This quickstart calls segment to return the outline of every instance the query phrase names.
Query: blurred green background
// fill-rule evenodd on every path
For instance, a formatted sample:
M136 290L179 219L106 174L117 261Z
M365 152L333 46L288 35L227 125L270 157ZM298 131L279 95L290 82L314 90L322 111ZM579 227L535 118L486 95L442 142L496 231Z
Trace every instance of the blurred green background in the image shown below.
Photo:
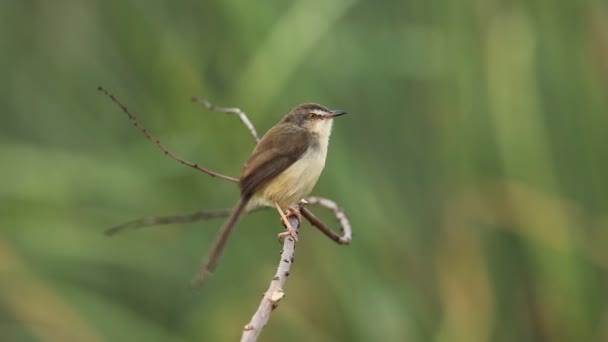
M101 84L125 102L146 127L178 155L235 177L254 144L237 118L212 113L189 101L190 96L203 95L219 105L241 107L263 133L296 104L313 101L351 113L336 122L326 168L314 194L337 200L352 221L355 238L351 246L338 246L307 225L303 228L285 298L261 336L267 341L608 341L608 133L608 4L600 0L516 1L362 1L348 0L242 1L0 1L0 112L0 341L237 341L272 277L280 249L275 236L281 230L276 213L270 211L249 215L238 226L216 272L199 291L188 287L222 220L149 228L107 238L103 229L138 217L231 207L239 194L236 187L180 165L165 156L132 127L120 109L95 89ZM335 219L321 208L312 209L335 227Z

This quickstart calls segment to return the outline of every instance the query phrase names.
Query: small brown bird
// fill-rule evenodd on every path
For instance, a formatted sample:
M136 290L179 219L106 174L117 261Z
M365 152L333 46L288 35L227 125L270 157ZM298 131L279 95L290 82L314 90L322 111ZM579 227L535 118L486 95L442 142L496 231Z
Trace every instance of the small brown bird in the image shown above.
M347 113L341 110L330 110L318 104L310 103L297 106L264 135L245 163L240 178L240 198L219 233L206 261L197 275L195 282L201 282L208 273L214 270L229 235L243 213L261 206L275 207L279 212L288 231L279 234L279 237L292 236L297 242L297 234L288 221L288 216L300 215L294 207L302 199L308 196L314 187L324 167L327 154L329 139L334 118ZM290 213L285 215L286 210Z

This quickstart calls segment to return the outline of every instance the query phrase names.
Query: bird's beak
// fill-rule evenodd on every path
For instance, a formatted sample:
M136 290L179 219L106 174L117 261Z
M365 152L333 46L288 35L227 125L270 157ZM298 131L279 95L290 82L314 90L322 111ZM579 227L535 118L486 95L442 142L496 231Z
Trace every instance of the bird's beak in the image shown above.
M331 118L339 116L346 114L347 114L347 112L343 110L333 110L330 112L330 116Z

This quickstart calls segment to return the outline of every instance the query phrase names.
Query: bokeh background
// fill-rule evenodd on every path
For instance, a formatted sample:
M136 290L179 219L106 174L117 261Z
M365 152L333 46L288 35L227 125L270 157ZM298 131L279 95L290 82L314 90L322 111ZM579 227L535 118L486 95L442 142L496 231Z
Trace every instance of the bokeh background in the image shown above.
M236 118L209 112L188 100L200 94L220 105L242 107L262 133L298 103L313 101L351 113L336 122L326 169L314 193L340 202L355 228L353 245L338 246L307 225L303 227L286 297L261 336L265 341L608 341L608 27L608 4L600 0L516 1L391 1L321 0L263 1L27 1L5 0L0 3L0 339L6 341L237 341L272 277L280 248L275 235L282 229L273 211L251 214L240 223L215 273L201 289L194 290L188 285L222 220L148 228L108 238L103 229L139 217L231 207L239 194L236 187L183 166L166 157L131 126L124 114L95 88L101 84L121 98L148 129L178 155L236 177L254 142ZM334 218L319 208L312 209L335 227Z

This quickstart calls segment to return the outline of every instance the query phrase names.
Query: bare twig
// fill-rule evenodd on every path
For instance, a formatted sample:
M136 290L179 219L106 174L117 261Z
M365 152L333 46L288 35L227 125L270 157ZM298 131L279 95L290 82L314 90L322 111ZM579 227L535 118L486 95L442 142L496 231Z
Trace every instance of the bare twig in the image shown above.
M308 204L321 206L333 211L334 214L340 225L341 236L337 234L321 221L311 212L306 208L302 207L301 211L302 215L314 226L317 228L328 237L339 244L349 244L352 240L352 229L348 219L342 209L334 201L320 197L312 196L305 199Z
M98 90L102 92L121 108L128 116L134 126L142 132L146 137L149 140L167 155L182 164L191 167L209 175L235 183L240 181L236 178L228 176L212 171L197 164L186 160L178 156L161 144L159 140L150 134L145 127L140 124L135 115L130 112L125 105L120 102L115 96L99 85Z
M241 342L247 342L256 341L263 328L267 323L273 310L277 308L280 300L285 296L283 288L290 273L290 269L294 259L296 243L292 237L286 237L283 242L283 249L281 252L280 260L275 274L270 283L268 290L265 292L258 308L252 317L249 323L244 326ZM297 232L300 226L300 220L296 217L292 215L289 219L291 225ZM300 204L298 209L302 209Z
M212 111L220 112L229 114L233 114L237 115L243 124L244 124L251 134L256 142L256 144L259 143L260 139L253 125L246 115L242 110L238 108L234 108L220 107L213 104L205 98L201 97L193 97L191 101L197 102L203 105L208 109Z
M136 229L158 225L167 225L177 223L187 223L216 218L225 217L229 215L231 209L220 209L222 210L208 211L198 211L193 213L162 216L154 216L142 218L127 222L110 228L105 231L106 235L113 235L129 229Z

